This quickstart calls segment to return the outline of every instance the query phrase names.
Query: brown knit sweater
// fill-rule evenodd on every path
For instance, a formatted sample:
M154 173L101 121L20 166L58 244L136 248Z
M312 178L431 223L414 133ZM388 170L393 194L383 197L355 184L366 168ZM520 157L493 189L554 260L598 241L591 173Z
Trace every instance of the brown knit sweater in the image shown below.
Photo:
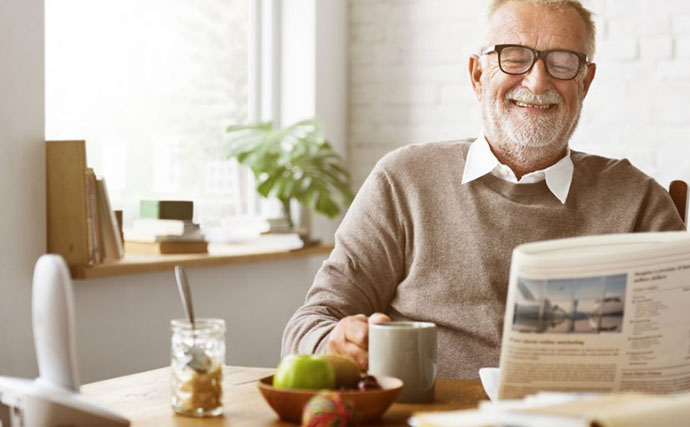
M282 354L324 351L328 335L339 319L349 315L384 312L394 320L417 320L434 322L438 327L438 372L440 377L477 378L478 367L498 365L511 253L515 246L527 242L584 235L646 231L683 230L684 226L667 192L657 183L624 160L614 160L573 151L574 175L566 203L562 204L548 189L544 181L531 184L513 184L489 174L462 186L461 180L470 141L410 145L392 152L380 160L362 187L335 235L335 248L319 270L302 306L288 322L283 337Z

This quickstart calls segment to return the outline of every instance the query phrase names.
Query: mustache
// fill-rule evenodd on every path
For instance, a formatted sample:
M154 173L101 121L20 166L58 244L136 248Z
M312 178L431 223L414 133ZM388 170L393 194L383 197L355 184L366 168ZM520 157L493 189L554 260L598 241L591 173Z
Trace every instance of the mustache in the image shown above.
M542 94L538 95L533 94L530 90L524 87L516 87L509 90L505 95L505 101L516 101L533 104L553 104L560 105L564 102L562 96L557 92L555 90L551 89Z

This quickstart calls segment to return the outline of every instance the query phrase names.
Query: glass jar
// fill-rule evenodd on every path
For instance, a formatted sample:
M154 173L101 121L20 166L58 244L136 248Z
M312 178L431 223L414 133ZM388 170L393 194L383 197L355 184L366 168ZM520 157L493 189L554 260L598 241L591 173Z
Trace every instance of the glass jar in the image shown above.
M195 319L195 329L188 320L174 319L171 323L172 334L171 351L172 394L171 401L173 410L179 414L196 417L208 417L222 414L222 373L225 357L225 323L223 319Z

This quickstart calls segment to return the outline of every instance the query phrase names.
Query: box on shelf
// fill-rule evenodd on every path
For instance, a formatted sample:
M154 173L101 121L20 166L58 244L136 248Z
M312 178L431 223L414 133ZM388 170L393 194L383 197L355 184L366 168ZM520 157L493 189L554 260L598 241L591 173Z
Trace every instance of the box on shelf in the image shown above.
M141 200L139 206L139 214L140 218L166 219L171 220L175 220L192 221L193 217L193 201L163 200Z

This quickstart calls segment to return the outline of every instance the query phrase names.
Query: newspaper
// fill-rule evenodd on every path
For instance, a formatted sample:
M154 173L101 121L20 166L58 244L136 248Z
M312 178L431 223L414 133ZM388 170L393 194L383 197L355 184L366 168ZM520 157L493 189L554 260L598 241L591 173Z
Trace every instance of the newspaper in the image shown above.
M690 400L690 393L682 393L662 396L634 393L588 394L544 392L518 400L503 400L499 402L481 402L478 409L438 412L416 412L409 421L410 425L417 427L455 427L459 426L472 427L555 427L638 427L661 426L689 426Z
M662 394L690 391L690 234L685 232L622 234L573 238L526 244L514 248L511 268L500 363L500 379L498 393L499 399L514 399L544 391L560 391L594 393L631 392Z

